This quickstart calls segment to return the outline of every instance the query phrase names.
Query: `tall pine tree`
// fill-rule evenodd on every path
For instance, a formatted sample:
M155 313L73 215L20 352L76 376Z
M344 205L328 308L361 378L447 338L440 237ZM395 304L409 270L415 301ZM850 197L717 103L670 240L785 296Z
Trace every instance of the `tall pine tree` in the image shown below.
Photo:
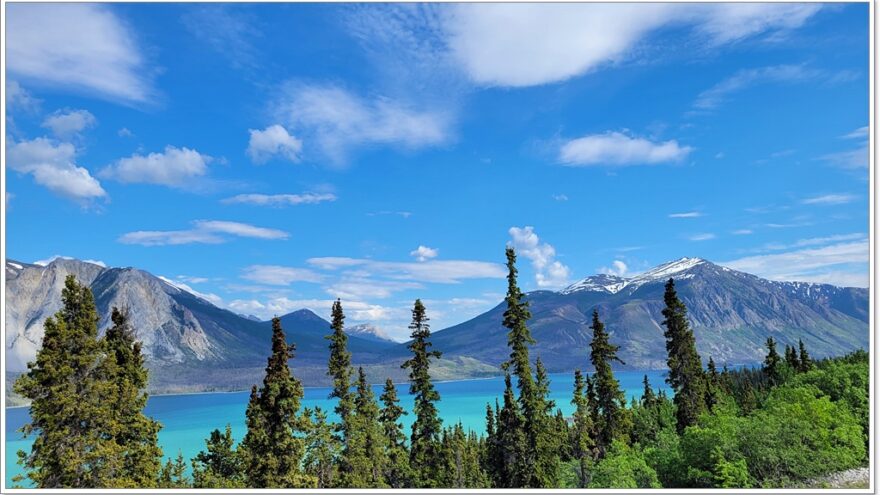
M798 345L799 347L799 359L798 357L799 364L798 371L802 372L806 372L812 369L813 365L813 361L808 352L803 342L799 339Z
M609 448L613 440L623 438L627 433L627 427L625 405L625 396L614 376L611 365L614 360L624 364L617 356L618 346L611 344L603 323L599 320L598 310L593 310L592 323L593 337L591 343L590 359L595 369L595 389L599 413L598 434L596 441L600 456L604 456L604 452Z
M526 470L527 464L525 459L528 449L528 445L523 426L524 420L512 386L512 381L509 373L505 373L505 389L503 397L503 405L497 415L497 425L496 429L497 447L501 458L498 467L494 473L490 473L493 479L493 485L497 488L514 488L526 486L530 473Z
M781 358L776 349L776 342L772 337L768 337L766 343L768 351L764 361L763 372L773 386L780 384L782 380Z
M309 430L306 436L306 445L304 461L305 472L317 480L317 488L333 488L337 480L337 458L340 448L340 442L334 433L332 423L328 423L326 413L318 406L314 410L306 409L304 413L309 419Z
M400 366L405 369L409 369L410 385L410 394L415 395L414 413L416 418L412 426L410 441L410 463L417 487L432 488L436 486L440 467L439 443L442 425L435 403L440 400L439 394L434 387L430 377L430 358L440 358L441 352L431 349L429 319L426 314L426 308L418 298L412 310L412 321L409 327L412 331L411 336L412 340L408 347L414 355Z
M349 457L349 437L351 433L350 416L354 406L354 399L351 391L352 379L351 353L347 349L348 336L344 331L344 321L345 317L340 299L337 299L333 304L331 312L331 325L332 333L324 337L331 342L329 346L330 351L327 374L333 378L333 387L328 397L339 399L334 410L341 420L336 427L342 446L342 453L339 461L341 472L350 472Z
M217 429L213 430L206 441L206 450L199 452L192 462L193 472L193 488L245 488L240 456L234 446L234 441L232 437L231 426L227 424L224 433Z
M292 375L288 361L294 357L295 344L287 344L279 317L272 319L272 353L268 360L262 387L253 386L246 412L247 431L241 446L244 457L247 486L254 488L295 488L316 486L318 480L303 473L302 464L305 447L305 434L309 429L308 420L299 409L303 394L302 383Z
M590 467L594 458L593 426L589 402L586 392L586 381L580 369L576 369L574 376L574 390L572 403L576 406L573 418L572 440L574 457L577 462L578 488L585 488L589 486L590 478Z
M700 414L705 411L705 379L699 354L696 350L695 338L689 326L686 307L679 299L675 290L674 280L670 278L665 287L664 299L665 307L662 312L665 319L662 324L666 327L664 334L668 356L667 364L669 369L667 382L675 393L674 402L676 406L677 429L680 433L687 427L695 424Z
M350 436L349 471L341 473L345 486L360 488L380 488L385 486L383 473L386 467L384 439L379 421L379 409L363 368L359 366L356 386L355 407L351 422L353 430Z
M397 392L392 380L388 377L380 399L382 406L379 415L379 421L382 427L385 444L385 456L387 460L384 476L387 485L392 488L406 488L411 482L411 472L409 466L409 458L402 426L399 422L402 416L407 414L399 404Z

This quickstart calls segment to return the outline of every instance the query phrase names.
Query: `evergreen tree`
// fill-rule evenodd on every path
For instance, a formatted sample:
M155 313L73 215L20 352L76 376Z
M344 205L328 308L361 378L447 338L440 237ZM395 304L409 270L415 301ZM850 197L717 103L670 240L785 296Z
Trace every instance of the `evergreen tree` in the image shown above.
M28 363L28 372L15 380L14 391L31 401L29 422L20 429L25 436L35 435L30 453L19 451L19 462L36 488L59 488L150 487L156 484L161 454L155 440L160 424L141 414L147 397L140 392L147 380L139 345L135 343L122 313L115 311L110 337L99 341L97 323L99 319L91 290L70 275L66 278L62 296L62 309L45 321L42 345L34 362Z
M791 370L795 372L799 370L800 366L797 350L792 346L786 345L785 350L785 361L788 366Z
M488 477L480 465L480 458L482 445L475 434L465 434L463 426L459 423L452 427L444 429L441 444L441 457L442 461L440 472L439 485L444 487L467 488L482 488L488 486Z
M402 368L410 370L410 394L415 395L414 412L416 418L412 426L410 441L410 463L417 487L428 488L435 487L439 469L440 460L438 451L442 426L435 404L440 398L431 381L429 372L430 366L430 358L440 358L441 352L429 350L432 345L430 341L430 329L425 307L418 298L412 311L412 321L409 327L412 331L411 335L412 341L407 345L414 355L402 364Z
M528 446L523 427L524 420L514 393L509 372L505 374L505 389L503 397L503 405L497 415L497 424L496 435L498 439L498 450L501 456L499 469L494 473L493 485L497 488L513 488L525 486L528 474L525 470L526 463L524 458L527 454Z
M665 307L662 312L665 319L662 324L666 327L664 334L668 356L667 364L669 369L667 381L675 393L674 402L676 406L677 428L680 434L687 426L695 424L700 413L705 412L705 381L700 358L696 350L695 339L687 320L687 309L677 296L673 279L670 278L665 287L664 299Z
M340 447L340 441L334 434L333 425L327 422L326 414L319 406L314 409L305 409L304 414L309 420L309 429L307 434L304 461L304 471L317 480L317 488L332 488L337 479L337 469L336 462Z
M486 430L487 434L485 442L486 444L482 464L486 471L491 486L497 486L496 481L503 470L503 454L501 451L497 434L497 416L496 412L499 408L498 403L496 398L495 410L488 402L486 405Z
M781 359L776 350L776 345L775 341L772 337L768 337L766 344L768 351L764 361L763 372L769 381L771 385L776 385L780 384L782 380Z
M594 310L591 328L593 332L590 359L595 369L597 407L600 413L598 427L597 446L601 457L614 439L620 439L627 434L625 411L625 396L613 374L611 366L612 361L623 363L617 356L618 346L611 344L603 323L599 319L598 311Z
M224 434L217 429L213 430L206 442L206 451L199 452L192 462L193 474L193 488L245 488L240 456L234 447L234 442L232 435L231 426L227 423Z
M191 482L186 475L186 464L183 457L182 452L179 451L175 460L173 461L169 458L166 463L162 468L159 475L159 488L168 488L183 489L192 487Z
M650 407L654 404L657 399L653 390L650 385L647 375L645 374L643 378L643 392L641 402L642 406L646 407Z
M360 488L380 488L385 486L383 473L386 467L384 439L379 421L379 409L363 368L359 366L354 411L351 424L354 430L350 435L349 458L349 471L342 473L345 486Z
M589 486L590 478L590 467L594 458L593 424L588 397L586 391L586 382L579 368L575 372L574 394L572 402L575 406L573 417L574 426L572 430L573 456L577 462L578 488L585 488Z
M799 344L799 362L798 371L803 372L807 372L813 368L813 362L803 342L799 339L798 346Z
M243 452L247 486L254 488L272 488L315 487L317 479L302 472L302 463L305 447L304 435L309 429L306 417L299 411L303 393L302 385L291 373L288 361L294 357L295 344L287 344L279 317L272 319L272 353L268 360L262 388L253 385L246 413L247 432L241 446Z
M706 406L709 411L712 411L719 399L721 387L721 377L717 370L716 365L712 357L710 356L707 366L706 381Z
M380 398L383 406L379 414L379 419L383 431L385 443L385 456L387 461L384 478L390 488L404 488L410 486L412 477L409 465L409 458L402 426L399 421L402 416L407 414L400 405L395 386L390 378L388 378Z
M351 355L347 348L348 337L344 330L344 314L341 302L338 298L333 304L331 312L331 325L332 333L324 337L331 342L329 346L330 352L327 374L333 378L333 388L328 397L339 399L334 409L341 421L335 426L342 445L342 451L339 461L339 468L341 472L346 473L351 471L350 458L351 413L354 408L354 400L351 391L352 372Z

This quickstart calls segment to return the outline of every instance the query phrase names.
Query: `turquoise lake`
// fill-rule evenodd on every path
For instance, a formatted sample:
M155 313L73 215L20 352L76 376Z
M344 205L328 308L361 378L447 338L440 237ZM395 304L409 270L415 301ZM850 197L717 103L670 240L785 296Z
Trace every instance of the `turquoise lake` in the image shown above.
M236 440L241 440L246 430L244 421L249 392L239 392L152 396L146 407L146 414L160 421L163 426L159 434L159 441L166 457L174 457L181 451L187 462L206 446L204 441L212 430L230 424ZM502 376L486 379L439 382L435 384L441 398L438 407L445 426L461 422L465 428L481 433L485 433L485 407L487 402L494 404L496 397L500 402L504 387ZM12 477L23 472L17 464L17 450L29 450L31 441L23 438L17 430L29 420L27 407L6 408L6 463L6 485L10 486ZM647 374L653 387L669 390L664 381L665 371L616 371L615 375L629 398L641 396L643 375ZM551 397L567 417L572 411L573 373L551 374ZM327 400L330 388L306 388L302 407L321 407L332 420L336 419L332 412L336 400ZM402 406L411 413L413 402L408 392L408 384L400 384L398 390ZM402 419L408 434L413 415L409 414ZM376 385L372 387L378 400L382 386Z

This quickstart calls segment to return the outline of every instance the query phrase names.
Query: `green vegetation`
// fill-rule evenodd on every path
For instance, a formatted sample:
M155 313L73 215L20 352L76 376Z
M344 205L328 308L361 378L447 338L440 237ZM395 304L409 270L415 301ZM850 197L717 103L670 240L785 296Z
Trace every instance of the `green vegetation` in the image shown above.
M363 368L353 369L344 328L344 314L340 300L333 304L328 366L339 422L331 422L320 408L300 410L304 390L289 366L295 346L287 341L278 317L273 320L272 348L261 387L253 386L246 414L247 433L236 447L230 427L213 431L205 441L205 449L192 460L192 479L181 453L163 464L156 437L161 426L143 413L147 375L138 343L123 311L113 310L111 327L102 339L97 336L98 317L90 290L67 278L61 311L46 321L43 346L27 373L17 379L14 391L31 402L31 421L21 431L36 438L30 453L18 452L28 478L37 488L245 488L524 488L761 488L814 486L833 473L867 465L869 448L869 354L863 350L841 357L814 360L801 341L778 354L774 338L768 338L766 359L760 368L719 369L711 356L704 371L687 315L671 279L666 285L663 314L672 397L653 389L646 375L642 396L627 405L610 363L617 360L617 346L594 309L590 352L583 359L596 370L590 375L574 371L573 417L567 419L549 398L549 374L540 359L530 359L529 305L517 285L516 253L507 249L508 289L504 319L510 349L501 401L486 405L486 435L466 431L460 423L444 427L436 407L440 399L430 375L441 354L432 348L426 307L417 299L412 310L410 357L402 366L409 371L415 419L408 439L399 420L406 414L390 378L377 401Z

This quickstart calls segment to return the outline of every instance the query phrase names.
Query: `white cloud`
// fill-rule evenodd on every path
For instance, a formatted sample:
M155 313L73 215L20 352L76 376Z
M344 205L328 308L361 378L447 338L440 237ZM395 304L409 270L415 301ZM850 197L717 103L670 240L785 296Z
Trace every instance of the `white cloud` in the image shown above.
M846 139L864 139L869 136L870 128L869 126L865 126L858 128L851 132L841 137L841 138Z
M417 249L410 252L410 255L416 258L418 261L423 262L429 259L437 257L439 253L438 249L427 247L420 244Z
M7 5L6 60L9 72L19 77L65 89L74 89L91 93L109 99L132 103L143 103L152 99L154 92L148 77L150 73L145 64L134 37L124 22L107 5L79 3L21 3Z
M869 247L868 238L859 241L838 243L816 248L801 249L781 253L753 256L720 263L725 266L774 280L788 280L809 281L839 285L864 287L868 286L869 272L868 268L869 256Z
M335 299L290 299L286 297L275 297L262 302L257 300L233 300L227 305L230 309L239 313L250 314L267 319L276 315L280 316L301 309L308 309L325 318L329 315ZM347 318L356 321L372 322L377 321L386 321L397 318L406 317L404 308L392 308L360 301L344 301L343 305Z
M771 243L764 246L761 250L767 251L782 250L812 246L818 246L847 241L862 240L866 239L865 233L853 233L851 234L842 234L820 237L801 239L789 244L777 243Z
M563 164L571 166L584 166L601 165L612 166L649 165L676 162L680 161L689 155L693 148L686 146L680 146L677 141L653 142L647 139L630 136L619 132L607 132L603 134L589 135L566 142L560 149L559 159Z
M870 132L869 127L865 126L855 130L841 137L845 139L860 140L863 142L856 148L851 150L832 153L821 156L820 159L842 168L852 169L867 168L869 164L870 151L868 138Z
M620 277L625 277L628 271L628 266L623 261L619 260L615 260L611 262L612 267L600 267L597 271L599 273L617 276Z
M768 67L762 67L755 69L744 69L699 94L693 106L698 110L711 110L717 108L733 94L759 84L795 82L812 80L828 75L824 72L816 69L810 69L802 65L777 65Z
M59 255L55 255L45 259L39 260L33 262L34 265L45 266L58 259L69 260L74 260L75 258L67 256ZM102 261L89 259L85 259L80 261L92 264L107 268L108 265Z
M542 288L553 288L565 286L568 282L570 271L568 267L555 259L556 255L555 248L548 243L540 241L532 226L526 226L522 228L512 226L508 231L511 237L511 245L519 255L530 260L535 271L535 277L537 285Z
M357 268L361 274L366 275L379 274L395 280L413 280L418 282L457 283L466 279L495 278L502 278L506 275L506 271L502 265L486 262L462 260L430 260L422 262L389 262L355 258L339 257L319 257L307 259L307 263L324 270L352 269Z
M118 130L117 133L119 137L125 137L123 138L133 137L134 134L127 128L123 127Z
M748 235L753 234L753 230L749 229L737 229L739 230L735 230L731 233L734 235Z
M282 159L294 162L299 161L302 148L302 141L290 135L286 129L280 125L276 124L261 130L249 129L250 137L247 153L253 162L259 164L264 163L276 156Z
M333 283L326 288L326 292L330 295L345 300L362 300L372 298L384 299L389 297L395 293L401 291L425 288L422 284L411 282L380 280L354 277L356 278L347 278Z
M712 233L701 233L688 236L688 240L695 241L705 241L715 239L716 235Z
M222 200L222 203L229 204L248 204L264 206L292 206L304 204L317 204L323 202L331 202L337 199L336 195L331 193L306 193L302 194L277 194L273 195L259 194L241 194Z
M44 120L41 127L48 128L58 139L70 139L85 130L94 127L97 123L97 119L91 113L86 110L60 110L55 112Z
M210 221L200 220L194 222L193 229L172 231L138 231L126 233L119 238L119 242L126 244L137 244L147 246L178 245L195 243L214 244L226 242L230 236L271 240L286 239L290 235L282 230L259 227L243 223L226 221Z
M10 168L15 171L32 175L35 181L54 193L78 201L87 201L107 196L99 181L92 176L87 169L79 166L75 163L76 150L72 144L55 142L46 138L38 138L33 140L16 142L9 139L7 145L7 163Z
M412 212L406 211L399 211L381 210L383 211L371 212L367 213L367 216L386 216L388 215L399 216L405 219L407 219L412 216Z
M119 159L113 164L101 170L99 176L116 180L125 183L141 183L162 185L181 188L192 186L192 180L207 174L207 166L213 159L194 150L186 148L178 148L167 145L163 153L154 152L146 156L135 154L130 157Z
M817 205L833 205L849 203L857 199L857 196L850 194L827 194L808 198L801 201L802 204Z
M239 69L253 69L257 67L257 51L251 41L261 36L261 30L252 25L248 20L246 13L239 10L233 12L233 4L203 4L196 6L188 6L187 12L182 16L181 20L189 32L200 41L206 44L218 53L228 58L234 68Z
M407 103L382 96L366 98L358 96L340 87L329 85L315 85L293 84L285 88L285 97L277 106L278 115L290 128L299 131L308 147L313 142L317 150L338 164L345 162L351 150L363 147L381 145L413 150L444 144L450 140L451 117L446 111L421 109Z
M319 274L307 269L289 267L274 265L253 265L244 269L244 273L242 278L256 282L271 285L289 285L294 282L304 282L317 283L322 281L323 277Z
M689 212L673 213L668 215L669 218L696 218L704 216L700 211L691 211Z
M223 306L223 301L221 297L212 293L204 293L196 290L184 283L172 280L163 276L158 276L159 279L176 288L187 292L205 300L216 306Z
M6 98L7 114L20 110L29 113L35 113L40 107L41 101L33 96L15 80L7 80L6 89Z
M554 194L556 195L552 195L552 198L557 201L564 202L569 200L568 196L564 194Z
M696 43L717 46L766 33L777 34L799 27L819 9L821 5L783 4L574 4L510 4L467 3L450 5L443 18L445 37L451 56L475 84L486 86L520 87L559 82L630 58L644 39L653 32L667 26L692 26L697 38Z

